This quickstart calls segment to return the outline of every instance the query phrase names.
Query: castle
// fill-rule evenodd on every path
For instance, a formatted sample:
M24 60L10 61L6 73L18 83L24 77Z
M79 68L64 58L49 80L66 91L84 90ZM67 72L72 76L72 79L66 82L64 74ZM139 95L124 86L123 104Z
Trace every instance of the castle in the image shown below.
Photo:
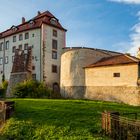
M24 52L24 56L26 60L27 56L27 53L28 47L32 47L32 78L37 80L39 81L43 81L48 85L52 87L60 84L60 59L62 52L62 48L65 48L65 39L66 29L64 29L57 18L52 14L48 11L42 13L38 12L36 16L31 19L27 21L26 21L24 17L22 18L22 22L21 24L16 26L14 25L9 29L1 33L0 34L0 82L2 78L2 75L5 75L5 80L9 80L12 69L14 59L15 55L16 49L18 49Z
M140 105L140 91L139 87L140 81L140 59L135 57L117 52L99 49L91 48L83 48L77 47L71 48L67 48L65 44L66 38L66 29L62 27L58 19L52 14L48 11L42 13L38 12L37 16L36 16L30 20L26 21L24 17L22 19L22 23L17 26L13 26L9 29L1 33L0 34L0 80L2 79L2 75L5 75L5 79L9 80L12 73L13 61L15 61L15 53L17 49L22 52L22 56L26 61L28 54L28 48L31 48L32 55L30 58L30 62L32 63L31 68L32 78L36 80L45 82L50 87L60 89L61 97L67 98L84 99L103 100L110 101L121 102L133 105Z

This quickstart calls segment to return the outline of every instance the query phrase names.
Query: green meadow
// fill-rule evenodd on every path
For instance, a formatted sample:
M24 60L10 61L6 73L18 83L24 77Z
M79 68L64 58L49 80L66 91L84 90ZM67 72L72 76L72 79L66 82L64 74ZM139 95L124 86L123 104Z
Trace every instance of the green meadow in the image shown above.
M104 110L111 111L119 111L120 113L135 112L140 112L140 107L129 106L129 105L115 103L98 101L78 100L73 100L39 99L10 99L15 101L15 112L13 116L8 120L5 125L0 132L0 140L89 140L105 140L110 139L102 135L101 122L101 114ZM140 119L140 114L138 116Z

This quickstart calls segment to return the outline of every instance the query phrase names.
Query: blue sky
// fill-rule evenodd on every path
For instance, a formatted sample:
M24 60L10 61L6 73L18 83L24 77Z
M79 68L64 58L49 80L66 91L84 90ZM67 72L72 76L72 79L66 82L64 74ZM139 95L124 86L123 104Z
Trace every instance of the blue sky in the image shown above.
M135 54L137 50L140 45L140 0L30 0L26 0L22 1L18 0L2 0L0 6L1 11L0 14L1 19L0 22L0 33L13 25L18 25L21 21L21 17L24 16L28 20L36 15L38 10L42 12L48 10L54 14L60 21L63 26L67 29L67 41L66 43L68 47L81 46L106 49L115 51L128 52Z

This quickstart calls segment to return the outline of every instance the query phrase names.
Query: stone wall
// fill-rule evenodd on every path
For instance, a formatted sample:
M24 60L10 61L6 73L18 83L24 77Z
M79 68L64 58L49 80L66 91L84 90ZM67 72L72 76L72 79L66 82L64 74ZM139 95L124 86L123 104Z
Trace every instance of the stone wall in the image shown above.
M85 87L83 86L64 86L66 87L61 87L61 96L64 98L68 98L79 99L83 99L84 97L85 91Z
M132 87L124 86L113 86L115 87L111 86L87 86L86 88L85 97L83 98L94 100L112 101L117 102L124 103L132 105L140 105L140 87L134 87L130 86Z
M16 73L11 73L10 78L8 85L8 87L6 95L8 97L14 96L12 94L11 96L11 91L14 86L18 83L22 82L27 79L29 78L29 76L27 72L20 72Z
M66 86L61 88L61 93L62 97L66 98L81 99L97 100L106 101L116 102L128 104L138 106L140 105L140 87L136 87L118 86L86 86L88 87L82 86Z

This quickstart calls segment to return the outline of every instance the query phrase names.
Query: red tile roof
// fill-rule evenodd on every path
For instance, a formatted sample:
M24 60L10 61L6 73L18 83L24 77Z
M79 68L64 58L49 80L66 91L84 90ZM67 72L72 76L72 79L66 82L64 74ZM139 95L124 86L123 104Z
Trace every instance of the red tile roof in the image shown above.
M40 28L42 24L42 23L58 28L65 31L67 30L63 28L61 24L60 24L58 19L48 11L46 11L38 15L32 19L28 21L17 26L13 26L9 29L5 31L0 33L0 39L14 34L24 31L33 29ZM57 22L55 23L57 24L52 24L50 20L52 19L50 18L55 18ZM34 23L35 24L30 24L30 21L33 21ZM13 27L17 28L15 29L17 30L13 30Z
M122 54L120 55L109 57L103 58L95 63L94 63L90 65L85 67L86 68L98 67L105 66L119 65L126 64L139 63L140 61L140 59L136 58L137 57Z

